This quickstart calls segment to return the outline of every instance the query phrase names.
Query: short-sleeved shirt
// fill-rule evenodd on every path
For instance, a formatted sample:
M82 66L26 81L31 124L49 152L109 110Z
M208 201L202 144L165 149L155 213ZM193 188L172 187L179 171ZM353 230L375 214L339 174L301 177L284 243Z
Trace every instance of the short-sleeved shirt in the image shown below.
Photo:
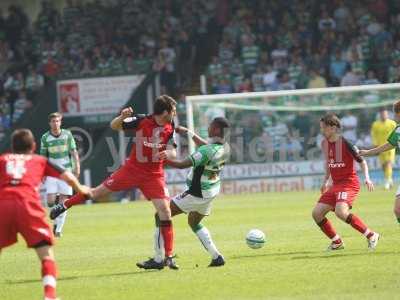
M0 200L12 200L17 199L33 201L39 201L40 198L38 190L44 176L50 176L58 178L65 170L62 168L53 164L46 158L42 156L34 154L29 155L21 154L11 154L4 154L0 156Z
M344 183L353 184L358 186L359 182L358 177L356 171L356 167L355 162L361 163L363 159L358 153L357 148L349 142L343 137L341 137L335 142L330 142L325 139L322 143L322 147L326 160L328 170L329 169L333 183L334 185Z
M213 143L200 146L194 153L189 156L193 166L187 178L188 192L195 197L204 198L213 198L220 192L220 173L224 166L229 156L229 153L227 144Z
M44 134L41 139L40 154L48 158L50 162L54 164L67 170L72 171L73 167L73 163L71 155L71 151L76 150L76 145L75 140L71 132L65 129L61 129L61 135L55 136L49 131Z
M395 129L392 131L387 140L391 145L395 147L399 147L400 146L399 141L400 143L400 125L397 125Z
M136 168L140 168L143 172L152 173L163 174L164 161L160 160L158 157L159 152L166 150L169 142L172 142L173 146L176 147L174 131L174 123L168 123L162 126L157 124L153 115L135 115L135 116L125 119L122 124L123 130L129 131L133 131L135 135L135 145L132 145L131 152L127 161L128 164L133 164Z

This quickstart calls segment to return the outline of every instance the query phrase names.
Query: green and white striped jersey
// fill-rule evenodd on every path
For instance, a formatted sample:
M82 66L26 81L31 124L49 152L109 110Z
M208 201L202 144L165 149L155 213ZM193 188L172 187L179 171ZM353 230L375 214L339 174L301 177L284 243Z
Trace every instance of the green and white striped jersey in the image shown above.
M76 150L76 144L73 136L70 131L65 129L61 129L61 135L57 136L52 135L50 131L46 132L41 139L40 154L47 157L51 163L64 168L67 170L72 171L73 167L73 163L71 155L71 151Z
M391 133L387 139L387 142L391 144L392 146L400 148L400 125L397 125L393 131Z
M229 156L228 144L213 143L200 146L194 153L189 156L192 162L193 166L187 178L187 184L189 188L188 193L196 197L203 198L214 198L220 191L220 173L224 166Z

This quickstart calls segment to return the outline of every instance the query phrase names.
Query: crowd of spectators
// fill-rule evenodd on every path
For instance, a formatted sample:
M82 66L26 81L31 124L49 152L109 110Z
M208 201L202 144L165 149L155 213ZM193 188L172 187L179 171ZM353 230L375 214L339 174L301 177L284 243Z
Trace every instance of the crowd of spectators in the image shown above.
M55 79L142 73L152 69L160 73L162 91L177 97L181 113L185 110L185 98L181 91L191 86L192 74L202 70L206 71L209 84L209 92L220 93L278 90L346 85L370 84L400 81L400 2L396 0L222 0L170 0L166 1L148 0L95 0L91 1L67 0L61 11L54 7L53 1L43 0L37 18L32 21L20 6L12 5L5 11L0 11L0 133L15 122L22 113L34 105L37 93L46 83ZM256 130L260 126L274 132L286 132L283 127L269 124L270 116L263 115L259 124L250 125L258 118L251 118L242 126L247 130ZM288 125L289 144L292 150L299 146ZM304 119L296 127L304 127Z
M395 0L334 0L330 1L312 0L305 1L297 0L246 1L232 0L226 13L226 22L222 24L219 47L207 69L209 93L220 93L281 90L300 88L313 88L394 82L400 82L400 2Z
M52 1L42 0L39 14L35 20L30 20L22 8L16 5L11 5L6 12L0 10L0 88L1 128L9 126L18 118L21 106L27 108L31 107L35 92L49 81L59 78L77 78L81 77L118 75L148 72L152 69L160 73L162 92L176 95L177 88L181 89L190 85L193 65L206 65L208 53L204 44L213 37L211 20L217 1L204 2L197 0L184 1L126 0L103 1L99 0L87 1L67 0L64 8L60 11L55 8ZM26 100L22 106L21 98Z
M206 70L208 93L233 93L283 90L400 82L400 2L393 0L344 0L322 1L318 0L300 1L238 1L232 0L225 11L225 23L221 23L219 43ZM259 111L251 113L226 114L242 132L237 135L245 140L245 157L249 158L253 153L266 154L265 142L269 143L274 161L284 152L285 159L293 160L296 153L307 157L307 150L317 148L321 138L318 126L318 115L305 112L282 115L272 112ZM369 125L375 118L374 112L363 110L357 110L341 114L344 135L352 142L363 148L371 147ZM260 138L264 140L261 147L251 143Z

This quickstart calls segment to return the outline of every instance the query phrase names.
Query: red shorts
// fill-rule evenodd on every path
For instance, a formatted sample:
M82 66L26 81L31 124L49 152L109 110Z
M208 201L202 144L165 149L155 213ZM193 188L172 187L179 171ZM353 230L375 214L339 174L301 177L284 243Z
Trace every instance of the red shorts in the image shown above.
M130 165L127 163L109 176L102 184L110 190L116 192L114 191L118 191L127 190L133 188L139 188L143 194L148 200L155 199L165 199L169 198L168 190L166 186L164 177L164 173L147 173L140 169L135 166Z
M354 201L358 194L360 189L359 185L349 184L338 184L334 185L330 188L323 194L321 196L318 202L330 205L334 209L337 203L343 202L348 204L349 208L351 208Z
M47 224L45 211L39 201L26 201L14 199L6 200L1 199L0 202L0 249L11 245L17 242L17 233L21 233L27 244L27 246L31 248L40 243L45 242L50 245L53 245L54 240L52 231L49 225Z

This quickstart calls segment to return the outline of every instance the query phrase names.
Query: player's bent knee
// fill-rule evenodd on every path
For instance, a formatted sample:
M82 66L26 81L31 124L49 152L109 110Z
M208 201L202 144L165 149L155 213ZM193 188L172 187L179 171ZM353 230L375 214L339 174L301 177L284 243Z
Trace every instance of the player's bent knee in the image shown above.
M189 217L188 220L188 224L194 232L197 227L199 223L199 222L196 221L198 220L194 220Z
M54 260L54 257L50 243L46 241L42 241L33 247L35 250L40 260L51 259L49 260Z
M320 210L316 208L314 208L312 212L312 217L316 223L319 223L324 217L324 216L321 210Z
M54 200L56 200L54 196L54 199L52 196L51 198L47 198L47 202L46 200L48 207L52 207L54 206L56 201Z
M395 215L398 217L400 216L400 205L395 205L393 210Z
M172 217L179 214L183 213L183 211L172 201L170 201L170 205L171 215Z
M159 219L164 221L165 220L169 220L173 219L171 217L171 212L170 210L163 207L161 207L157 209L157 213L159 217Z
M342 210L335 210L335 215L340 219L346 222L347 222L348 216L349 218L349 213Z
M51 245L52 244L48 241L46 240L42 240L44 241L41 241L38 243L32 246L32 248L37 249L44 247L50 247Z
M196 232L203 227L200 223L202 220L204 216L196 212L190 212L188 216L188 223L190 227L191 227L194 232Z
M107 195L111 193L112 191L103 184L100 184L100 185L94 188L92 188L92 198L95 200L99 198Z
M396 217L400 217L400 194L398 194L397 196L396 194L395 204L394 202L394 207L393 211L396 216Z

